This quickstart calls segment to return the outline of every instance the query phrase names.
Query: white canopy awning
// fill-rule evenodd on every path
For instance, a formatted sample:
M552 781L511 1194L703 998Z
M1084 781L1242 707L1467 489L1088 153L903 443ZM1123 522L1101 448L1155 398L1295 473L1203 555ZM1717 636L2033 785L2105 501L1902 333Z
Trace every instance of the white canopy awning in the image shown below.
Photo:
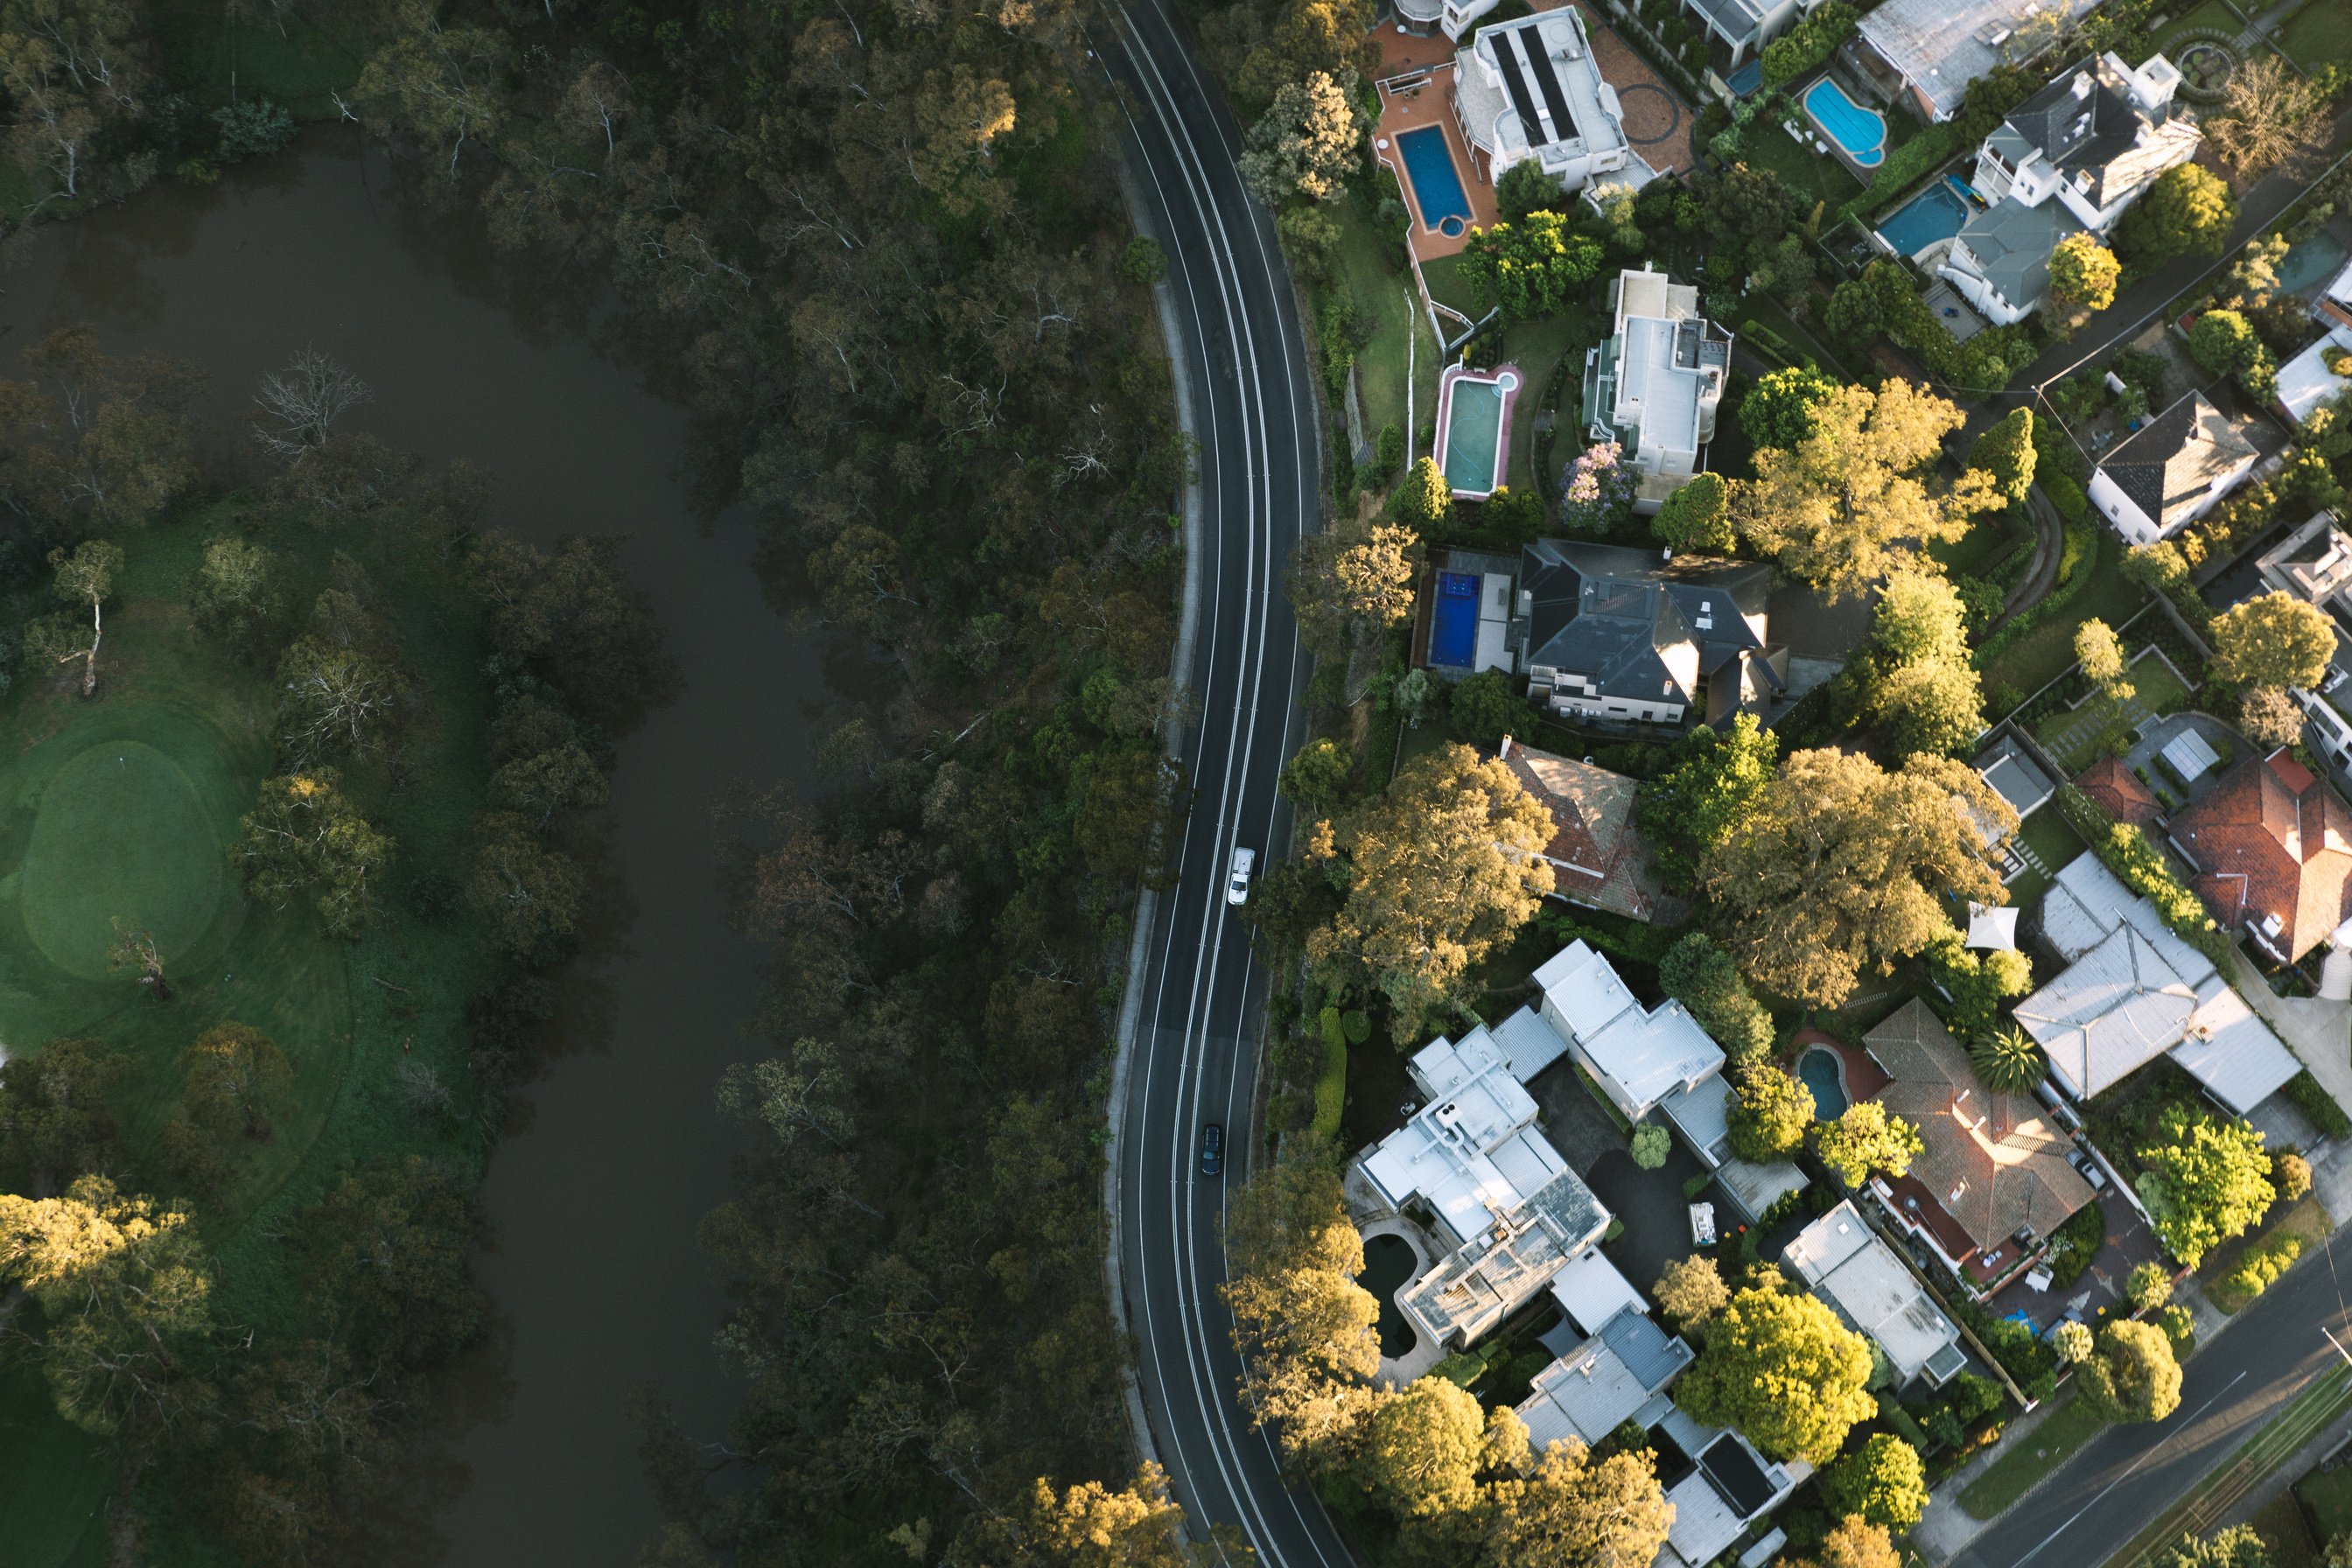
M2015 907L1990 906L1971 901L1969 905L1969 922L1966 946L1974 949L1997 950L2014 950L2016 946L2016 929L2020 912Z

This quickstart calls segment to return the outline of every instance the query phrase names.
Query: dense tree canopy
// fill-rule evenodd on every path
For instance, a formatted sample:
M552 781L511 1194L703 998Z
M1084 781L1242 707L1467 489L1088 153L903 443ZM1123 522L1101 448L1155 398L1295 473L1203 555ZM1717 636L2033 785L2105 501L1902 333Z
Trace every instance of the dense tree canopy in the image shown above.
M1817 416L1843 384L1811 366L1776 368L1757 378L1743 397L1737 416L1753 448L1794 448L1814 433Z
M2160 1118L2155 1139L2137 1152L2143 1170L2137 1187L2169 1251L2192 1268L2214 1247L2243 1232L2258 1222L2274 1199L2263 1134L2243 1121L2220 1119L2189 1108L2172 1106Z
M1742 1160L1765 1163L1782 1159L1801 1148L1817 1110L1811 1091L1787 1072L1770 1064L1756 1063L1741 1071L1736 1097L1727 1114L1731 1149Z
M2116 230L2117 244L2140 265L2154 265L2187 251L2218 256L2237 215L2237 202L2224 179L2194 163L2185 163L2161 174L2125 214Z
M1676 1389L1675 1401L1702 1420L1735 1427L1771 1458L1804 1458L1821 1466L1836 1455L1852 1426L1874 1415L1875 1405L1866 1391L1873 1362L1867 1342L1811 1295L1750 1288L1739 1290L1710 1321L1699 1357Z
M1694 931L1679 940L1659 963L1659 984L1668 995L1685 1004L1701 1026L1736 1063L1758 1059L1771 1048L1775 1034L1771 1016L1749 992L1730 955L1706 933Z
M2210 628L2215 653L2211 672L2217 679L2239 686L2315 689L2334 657L2335 631L2326 614L2314 605L2281 590L2252 596L2216 616Z
M1910 567L1926 543L1955 541L1966 532L1970 516L1996 502L1994 481L1973 469L1948 489L1921 478L1921 470L1939 454L1941 439L1963 423L1957 406L1911 384L1896 379L1877 389L1842 386L1815 407L1812 432L1790 448L1759 450L1756 479L1734 487L1733 518L1740 535L1790 574L1821 588L1833 599L1863 592L1891 572Z
M1697 879L1704 858L1720 847L1752 811L1769 783L1779 753L1779 738L1760 726L1752 714L1740 713L1727 727L1697 726L1682 739L1667 769L1640 786L1637 811L1642 836L1652 847L1658 868L1670 883L1685 887Z
M2171 1345L2156 1324L2124 1318L2107 1322L2098 1332L2098 1352L2076 1367L2084 1398L2109 1420L2140 1422L2161 1420L2179 1405L2181 1373Z
M1498 307L1506 322L1555 313L1573 290L1597 275L1604 257L1598 242L1576 232L1561 214L1538 210L1517 223L1473 229L1460 259L1458 275L1482 308Z
M2051 297L2059 302L2094 311L2105 309L2112 303L2121 272L2120 261L2087 230L2066 236L2053 249L2049 266Z
M1917 1130L1872 1100L1853 1102L1834 1120L1817 1124L1814 1148L1819 1158L1849 1186L1859 1186L1874 1171L1897 1178L1906 1173L1913 1161L1925 1147Z
M1907 1532L1923 1516L1929 1498L1919 1452L1899 1436L1881 1432L1871 1436L1860 1449L1839 1459L1824 1472L1821 1490L1833 1515L1844 1518L1857 1518L1897 1534Z
M1700 882L1721 912L1725 943L1751 980L1770 993L1814 1005L1835 1006L1850 994L1864 965L1886 965L1953 930L1947 899L2000 902L2000 878L1988 858L1983 831L2012 832L2017 817L1971 768L1948 759L1918 756L1891 773L1862 755L1811 750L1790 757L1758 795L1754 808L1705 859Z
M1426 1024L1445 1016L1449 996L1470 965L1517 931L1552 887L1552 869L1539 854L1553 834L1549 814L1501 761L1482 762L1467 747L1449 744L1408 762L1384 795L1369 802L1308 845L1308 858L1338 858L1348 879L1344 902L1333 923L1309 937L1308 952L1319 971L1339 980L1366 979L1388 998L1399 1042L1413 1039Z
M298 896L308 896L329 934L352 936L369 922L394 856L394 841L369 823L342 790L336 769L324 767L264 781L256 809L243 818L243 839L236 852L251 896L280 908Z

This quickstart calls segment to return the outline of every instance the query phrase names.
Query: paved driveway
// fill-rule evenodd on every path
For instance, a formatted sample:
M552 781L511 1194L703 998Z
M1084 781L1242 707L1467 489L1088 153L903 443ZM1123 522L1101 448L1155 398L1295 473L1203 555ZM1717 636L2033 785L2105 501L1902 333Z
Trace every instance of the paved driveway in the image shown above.
M2245 954L2233 947L2231 956L2236 986L2339 1105L2352 1115L2352 1002L2277 997Z
M1649 1292L1665 1264L1691 1255L1687 1202L1683 1194L1685 1183L1706 1173L1704 1165L1677 1140L1665 1165L1657 1171L1643 1171L1635 1166L1629 1152L1612 1152L1584 1173L1587 1183L1625 1228L1616 1240L1604 1244L1603 1252L1633 1286ZM1718 1222L1728 1227L1730 1210L1717 1193Z

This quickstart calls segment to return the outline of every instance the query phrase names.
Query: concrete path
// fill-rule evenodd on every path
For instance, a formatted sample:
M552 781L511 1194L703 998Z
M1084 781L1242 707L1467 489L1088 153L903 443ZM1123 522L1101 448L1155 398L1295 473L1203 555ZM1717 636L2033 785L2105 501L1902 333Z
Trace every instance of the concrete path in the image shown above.
M2259 972L2242 952L2233 947L2231 953L2233 979L2241 992L2348 1115L2352 1113L2352 1002L2315 998L2282 998L2273 994Z

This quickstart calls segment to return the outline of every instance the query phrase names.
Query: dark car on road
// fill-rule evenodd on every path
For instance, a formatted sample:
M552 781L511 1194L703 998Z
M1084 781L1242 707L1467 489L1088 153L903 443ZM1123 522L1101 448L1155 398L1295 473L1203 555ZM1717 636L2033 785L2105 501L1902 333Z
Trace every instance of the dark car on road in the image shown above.
M1222 1173L1223 1138L1222 1126L1214 1121L1203 1125L1200 1145L1200 1169L1202 1175L1214 1176Z

